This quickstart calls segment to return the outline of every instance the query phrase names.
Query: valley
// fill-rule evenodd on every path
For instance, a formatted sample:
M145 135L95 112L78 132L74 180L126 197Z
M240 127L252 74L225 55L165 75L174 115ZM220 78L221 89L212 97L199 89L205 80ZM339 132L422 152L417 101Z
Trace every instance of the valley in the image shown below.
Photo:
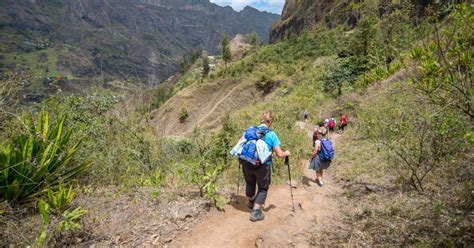
M336 1L286 0L281 17L267 21L238 16L247 13L264 18L249 6L238 13L227 7L220 7L205 0L151 0L114 2L102 0L93 1L37 0L14 2L8 18L1 21L0 50L6 65L21 60L23 70L4 69L0 84L0 228L0 246L151 246L174 247L331 247L345 246L366 247L469 247L474 240L473 229L473 141L472 80L473 6L461 1ZM246 129L262 122L267 123L281 142L281 149L290 151L289 163L273 154L268 198L263 206L264 220L249 221L255 210L248 210L242 164L229 154ZM332 117L337 121L336 130L327 136L334 146L334 156L320 183L309 165L314 143L314 128ZM26 106L23 99L32 89L49 92ZM50 23L49 18L59 21L53 26L59 33L43 30L33 23ZM24 20L32 20L24 31L11 31ZM337 131L343 115L347 117L347 128ZM34 42L38 49L29 49L24 37ZM270 123L261 113L273 111ZM228 41L218 30L226 28ZM37 78L52 80L38 83Z

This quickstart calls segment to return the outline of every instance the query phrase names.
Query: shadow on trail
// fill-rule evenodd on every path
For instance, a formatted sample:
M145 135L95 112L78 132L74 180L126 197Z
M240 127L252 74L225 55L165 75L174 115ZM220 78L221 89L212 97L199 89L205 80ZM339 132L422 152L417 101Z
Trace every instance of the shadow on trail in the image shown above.
M237 210L250 213L250 211L247 207L248 200L246 196L240 195L234 195L233 194L232 199L229 204L230 205ZM264 212L268 212L273 209L277 208L278 207L273 204L270 204L270 205L264 208L263 210Z
M231 201L228 203L237 210L239 210L243 212L249 212L248 208L247 207L247 197L240 195L233 195Z
M311 186L310 182L316 183L316 181L311 178L307 177L308 176L303 176L302 181L303 181L303 185L307 186Z

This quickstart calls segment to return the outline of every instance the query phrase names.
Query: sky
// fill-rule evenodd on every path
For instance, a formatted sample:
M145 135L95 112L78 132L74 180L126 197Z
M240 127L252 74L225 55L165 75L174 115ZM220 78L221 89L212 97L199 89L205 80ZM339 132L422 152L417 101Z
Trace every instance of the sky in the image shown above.
M262 11L267 11L272 13L281 14L285 0L210 0L211 2L221 6L231 6L234 10L239 11L243 9L244 7L248 5L253 7Z

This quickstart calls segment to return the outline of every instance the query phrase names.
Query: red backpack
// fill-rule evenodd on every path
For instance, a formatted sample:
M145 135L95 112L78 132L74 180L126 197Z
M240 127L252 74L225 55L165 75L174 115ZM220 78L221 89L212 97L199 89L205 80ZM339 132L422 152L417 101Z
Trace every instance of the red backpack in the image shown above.
M328 125L330 128L334 128L335 126L335 121L334 120L330 120Z
M347 117L344 115L342 115L341 118L341 123L342 125L346 125L347 123Z

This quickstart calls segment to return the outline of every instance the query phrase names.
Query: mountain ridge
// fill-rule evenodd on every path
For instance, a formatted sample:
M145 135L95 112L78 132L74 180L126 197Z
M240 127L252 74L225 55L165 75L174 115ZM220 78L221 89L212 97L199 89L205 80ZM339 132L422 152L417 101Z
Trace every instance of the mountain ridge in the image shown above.
M135 0L131 1L119 0L112 2L104 0L97 1L87 0L72 1L64 0L22 0L18 1L4 0L0 3L4 7L0 14L0 28L2 35L0 35L0 62L7 68L12 68L16 63L24 64L26 68L37 71L41 78L60 76L70 78L96 79L100 81L129 80L147 85L157 84L175 73L178 68L179 57L194 49L208 50L212 55L218 52L222 34L233 36L239 33L249 33L256 32L261 37L268 37L269 28L279 15L245 9L239 13L230 8L220 7L206 0ZM53 53L58 61L50 61L52 56L46 56L45 60L50 62L48 68L35 68L40 65L23 61L18 54L36 58L42 52Z

